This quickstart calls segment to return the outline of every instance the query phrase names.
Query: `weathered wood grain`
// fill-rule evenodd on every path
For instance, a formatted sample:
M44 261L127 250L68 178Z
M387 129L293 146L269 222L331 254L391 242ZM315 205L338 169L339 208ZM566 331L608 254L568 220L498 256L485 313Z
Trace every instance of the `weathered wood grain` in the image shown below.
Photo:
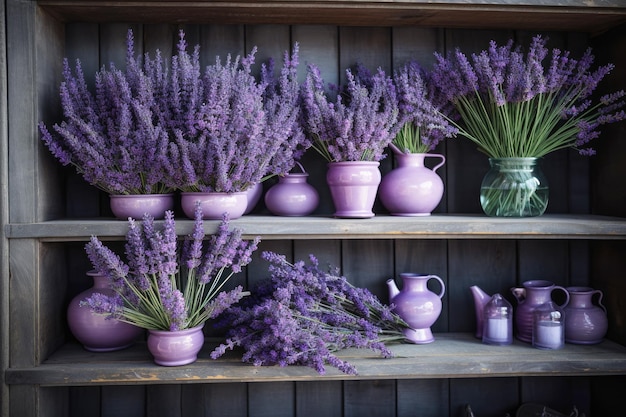
M607 341L597 345L566 345L563 349L555 351L534 349L529 344L516 341L511 346L496 346L484 345L470 333L437 333L435 342L425 345L402 344L389 346L396 357L389 359L380 358L374 351L350 349L338 353L341 358L347 360L357 368L359 376L348 376L333 368L328 367L326 375L320 375L311 368L299 366L277 367L258 367L240 362L240 353L234 352L219 360L210 360L209 354L214 344L208 341L197 362L183 367L164 367L155 365L143 343L122 351L100 354L89 352L75 344L67 344L37 368L15 367L7 370L6 377L8 385L21 385L38 383L42 385L102 385L135 384L141 385L203 383L348 380L459 378L505 377L526 376L585 376L622 374L626 372L626 347Z

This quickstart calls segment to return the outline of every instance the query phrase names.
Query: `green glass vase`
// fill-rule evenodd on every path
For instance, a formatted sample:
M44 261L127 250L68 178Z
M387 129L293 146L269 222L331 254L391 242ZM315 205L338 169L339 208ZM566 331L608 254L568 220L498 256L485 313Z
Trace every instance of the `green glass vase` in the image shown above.
M489 158L490 168L482 181L480 193L480 203L485 214L494 217L531 217L543 215L548 204L549 192L548 183L538 163L540 158L526 157L520 158Z

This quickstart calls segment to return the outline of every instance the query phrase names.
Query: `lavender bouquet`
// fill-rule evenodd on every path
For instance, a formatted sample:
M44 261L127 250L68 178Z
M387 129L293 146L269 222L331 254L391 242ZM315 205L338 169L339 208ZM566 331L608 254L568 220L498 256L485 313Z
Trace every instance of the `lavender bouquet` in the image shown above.
M169 146L168 132L158 122L153 114L154 94L153 80L145 73L140 61L134 58L134 39L130 31L127 41L126 71L118 70L112 62L108 69L104 67L95 73L95 93L90 92L79 59L73 71L67 59L63 61L63 81L60 87L61 104L65 120L53 126L53 130L49 131L44 122L38 123L42 139L53 155L64 165L73 165L87 182L111 194L159 194L174 190L173 169Z
M241 286L225 292L224 286L231 277L251 261L251 254L256 250L259 239L243 241L239 230L229 230L228 216L224 217L217 232L205 243L201 208L197 205L193 234L187 238L178 251L174 217L171 211L167 211L162 230L156 230L153 218L146 215L140 225L130 218L126 240L125 253L129 263L124 263L117 254L107 247L96 237L92 237L85 249L95 269L103 272L110 277L112 287L115 291L114 297L96 293L80 304L87 305L94 311L146 329L173 331L193 328L218 315L246 295Z
M229 55L223 64L217 56L216 61L201 73L199 47L195 48L193 54L188 53L184 35L181 31L177 54L172 58L171 73L166 77L164 97L159 106L159 117L172 133L175 145L171 147L175 163L181 167L177 188L183 191L222 192L241 192L258 183L268 174L280 173L304 152L298 147L307 147L306 140L299 126L298 88L296 73L298 62L298 48L296 43L291 56L287 53L278 80L273 79L273 63L263 69L263 79L259 81L253 76L251 68L255 61L256 47L246 56L233 58ZM157 66L152 73L159 77L164 77Z
M342 86L326 90L318 67L310 63L307 70L307 77L302 87L303 103L303 120L307 134L313 138L313 148L329 162L358 161L380 161L385 157L384 151L393 138L391 131L398 119L398 108L395 89L392 81L381 68L372 76L363 65L357 65L356 71L346 70L346 83Z
M444 139L456 136L458 129L449 122L450 113L454 110L444 100L441 107L436 106L437 98L432 96L438 92L434 89L429 87L429 74L415 62L411 61L394 72L393 79L397 94L399 115L397 123L392 130L393 140L390 146L397 153L426 153L433 150Z
M600 134L599 129L604 125L622 120L626 117L623 109L625 91L620 91L600 97L595 103L592 94L600 82L614 67L610 64L590 70L594 59L589 48L579 60L570 57L570 52L553 49L550 58L544 37L535 36L526 54L510 40L504 47L491 42L489 49L468 57L458 50L446 58L438 54L432 77L434 84L454 105L461 117L464 126L457 125L460 133L475 143L480 151L488 155L493 168L485 177L481 186L481 204L484 212L491 216L516 217L543 215L548 203L548 188L544 180L534 174L537 159L557 150L569 148L577 149L581 155L594 155L594 150L587 144Z
M321 270L315 257L311 254L309 265L302 261L291 264L281 255L265 251L261 256L270 263L271 278L261 282L249 297L225 311L221 319L228 329L226 342L216 348L210 355L214 359L220 357L229 349L240 347L244 348L243 361L257 365L276 365L285 366L295 364L309 366L321 374L325 374L325 365L330 365L348 374L357 374L357 370L351 365L333 353L348 347L366 348L379 352L384 358L393 356L384 343L405 341L403 330L409 327L400 317L393 313L368 291L353 286L335 270L327 272Z
M525 157L539 158L559 149L574 148L584 155L592 155L595 151L586 145L593 139L599 136L599 128L603 125L623 120L626 115L623 110L625 91L620 91L603 96L594 104L592 94L600 82L614 67L611 63L591 71L594 58L589 48L579 60L570 57L570 52L553 49L550 58L544 64L549 52L546 46L547 39L535 36L526 55L519 46L513 49L513 40L501 47L492 41L488 50L471 56L471 60L458 49L447 58L435 53L437 61L432 72L432 80L440 91L454 104L464 123L464 127L458 126L460 133L474 142L480 150L492 158Z

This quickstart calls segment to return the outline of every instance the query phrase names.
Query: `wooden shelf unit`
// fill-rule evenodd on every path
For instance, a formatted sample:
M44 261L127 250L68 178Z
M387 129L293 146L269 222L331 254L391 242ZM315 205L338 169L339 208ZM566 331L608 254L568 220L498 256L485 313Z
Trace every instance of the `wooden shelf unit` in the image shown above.
M125 28L134 27L145 49L155 45L171 49L177 30L183 28L212 51L233 48L240 53L258 40L271 53L281 53L293 41L301 39L305 59L319 60L337 81L343 68L362 56L368 64L380 63L388 70L412 55L429 62L433 49L442 52L458 45L483 49L490 38L527 40L535 30L550 35L555 45L580 51L592 44L604 58L619 59L621 75L626 65L626 7L621 0L533 0L331 1L201 1L7 0L0 12L6 20L2 50L7 63L0 87L2 95L0 157L0 218L2 222L0 303L2 384L0 416L183 416L208 415L354 416L457 415L468 401L481 415L503 415L520 402L555 400L557 406L575 405L593 415L621 415L606 387L626 387L626 312L618 296L626 291L622 272L626 265L626 205L620 179L625 176L624 123L609 130L600 143L596 163L563 151L544 160L552 192L548 215L527 219L499 219L484 217L476 206L477 182L484 170L485 157L460 140L446 144L445 199L433 216L418 218L389 217L378 209L376 218L360 220L334 219L323 186L324 165L312 158L307 167L325 202L315 215L303 218L280 218L261 212L232 221L248 236L262 236L262 250L275 250L297 259L312 253L341 267L345 275L385 299L384 278L409 270L431 272L444 277L447 287L442 315L434 327L437 339L432 345L394 345L398 358L386 360L358 350L342 352L361 372L353 378L330 368L324 377L305 367L254 367L240 362L236 354L215 362L207 359L207 347L198 362L180 369L155 366L142 342L128 350L107 354L88 353L77 344L66 327L64 313L69 299L87 284L81 278L88 265L81 247L93 234L120 245L126 231L126 222L112 219L106 209L106 197L58 166L40 142L36 122L59 119L57 90L62 56L85 58L87 71L122 57ZM592 346L567 345L560 351L539 351L520 341L509 347L485 346L471 335L474 321L468 286L478 284L489 292L502 291L534 277L553 279L560 285L589 285L605 291L610 324L608 341ZM250 285L263 276L264 264L257 259L248 269L242 281ZM180 236L191 232L192 222L179 216L176 222ZM619 74L608 79L612 86L626 88ZM207 233L215 229L217 222L206 222ZM384 173L392 167L389 159L380 167Z

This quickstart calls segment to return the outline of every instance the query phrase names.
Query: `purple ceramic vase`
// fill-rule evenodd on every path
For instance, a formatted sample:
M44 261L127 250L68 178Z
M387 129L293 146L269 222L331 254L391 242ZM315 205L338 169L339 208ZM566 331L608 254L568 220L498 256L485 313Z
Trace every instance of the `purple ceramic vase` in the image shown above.
M435 209L442 199L444 188L443 182L436 172L445 162L445 157L439 154L419 153L404 153L393 150L398 166L383 177L380 185L379 196L382 203L391 215L404 216L428 216ZM424 163L426 157L440 158L441 162L432 169L427 168Z
M164 219L166 211L174 209L174 194L147 194L143 195L110 195L110 207L115 217L126 221L129 217L135 219L142 219L145 213L156 219Z
M411 273L401 273L400 276L403 282L401 292L397 287L393 279L387 280L390 302L394 306L393 311L406 321L412 329L408 329L404 332L407 339L412 342L418 344L425 344L433 342L435 340L430 328L440 316L442 308L442 304L441 299L445 292L445 285L442 279L435 275L431 275ZM435 279L439 281L441 288L439 295L427 289L427 284L430 279Z
M143 329L116 319L107 318L107 315L95 313L87 306L81 306L80 302L98 292L109 296L114 295L114 290L109 288L107 277L95 271L89 271L87 275L93 277L93 286L74 297L69 304L67 312L68 325L73 335L88 351L103 352L119 350L130 346L142 334Z
M181 204L183 211L188 218L195 219L195 214L196 204L199 202L202 208L203 214L203 219L216 220L222 220L223 214L227 212L231 220L241 217L244 213L247 207L247 192L243 192L226 193L210 192L185 192L181 193Z
M521 288L511 288L511 292L516 298L518 305L514 315L516 328L516 336L519 340L530 343L532 342L533 320L533 311L543 304L552 301L552 293L555 289L563 291L565 295L565 299L564 303L558 306L562 309L569 303L569 295L565 288L546 280L531 280L523 282Z
M267 192L265 196L265 204L268 210L272 213L279 216L305 216L312 213L317 207L319 202L319 195L316 189L311 185L307 181L309 174L305 172L301 165L297 164L302 168L303 173L289 173L278 177L278 183L272 186Z
M334 216L342 218L370 218L375 216L372 210L377 193L381 178L379 167L379 162L371 161L348 161L344 162L332 162L328 164L328 169L326 179L330 189L331 195L335 208Z
M603 295L602 291L587 287L566 287L570 297L570 301L564 309L565 317L565 341L569 343L578 344L594 344L602 342L608 330L608 321L606 309L602 302ZM597 295L597 305L592 302L595 295Z
M164 366L179 366L189 364L195 362L198 354L204 343L203 324L193 328L177 331L149 330L147 344L148 349L153 356L156 364Z

